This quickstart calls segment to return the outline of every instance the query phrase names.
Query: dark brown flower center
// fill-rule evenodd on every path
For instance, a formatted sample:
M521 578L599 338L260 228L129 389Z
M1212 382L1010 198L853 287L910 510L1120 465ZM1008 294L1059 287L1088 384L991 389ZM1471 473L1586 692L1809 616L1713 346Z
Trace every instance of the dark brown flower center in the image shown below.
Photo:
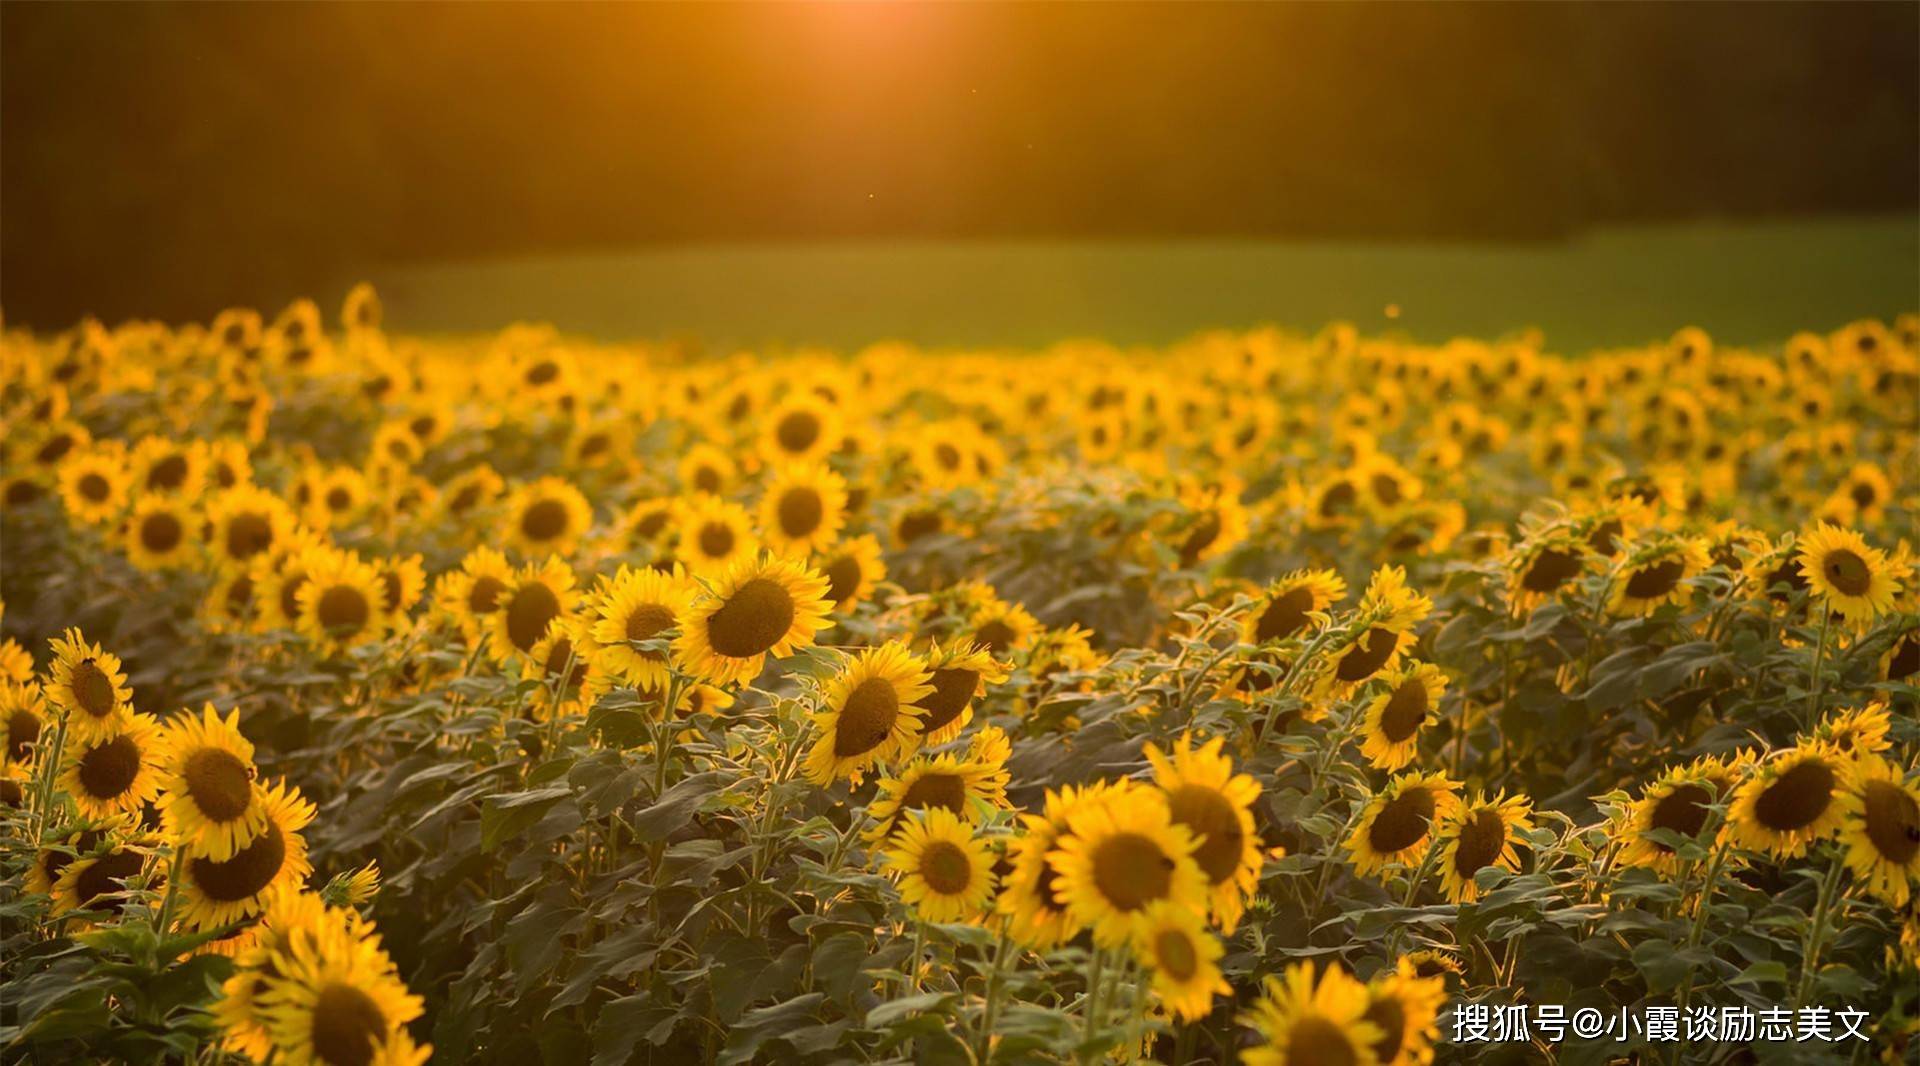
M697 539L701 551L706 557L718 559L725 558L733 552L736 541L735 535L731 527L724 523L715 521L704 524L699 531Z
M959 775L940 772L930 772L921 775L905 792L900 802L901 810L923 810L940 807L959 815L964 812L966 804L965 782Z
M1704 826L1710 812L1708 806L1713 796L1704 786L1686 783L1675 788L1654 805L1650 818L1651 828L1672 830L1687 838L1696 837ZM1662 852L1672 852L1666 845L1655 843Z
M1426 684L1418 677L1412 677L1403 681L1394 689L1381 713L1380 724L1381 731L1389 741L1397 744L1414 737L1424 722L1430 707L1430 697Z
M192 858L188 865L189 876L200 891L214 903L234 903L252 898L273 883L285 866L288 855L286 837L278 825L269 820L262 834L227 860L218 862L201 857Z
M916 705L924 710L921 722L922 733L933 733L956 720L966 708L977 692L981 675L976 670L956 668L933 669L931 683L934 690L920 699Z
M1828 553L1821 565L1824 574L1829 583L1843 595L1854 597L1865 595L1871 588L1872 574L1864 557L1844 547Z
M1153 942L1156 959L1159 968L1177 981L1185 981L1193 978L1199 969L1199 953L1192 939L1185 931L1178 929L1162 929L1155 934Z
M1580 559L1572 553L1559 549L1549 548L1538 553L1530 563L1522 577L1522 585L1527 591L1537 593L1550 593L1557 589L1567 580L1579 574L1582 568Z
M663 605L655 603L644 603L635 607L628 616L625 629L626 638L630 641L643 641L652 639L675 624L676 620L671 610ZM646 658L657 660L665 658L660 651L643 652Z
M134 784L142 765L142 751L132 736L122 735L89 749L81 758L77 767L79 782L87 795L97 800L109 800L118 798Z
M811 487L797 487L787 490L781 497L778 504L778 518L782 530L788 537L799 538L809 536L819 528L824 518L824 503L819 493Z
M969 857L960 846L945 840L937 840L929 843L923 851L920 863L920 873L930 888L943 895L953 895L963 892L972 884L973 870Z
M829 581L828 597L834 604L842 604L851 599L859 587L863 574L860 562L852 555L843 555L833 560L826 568L826 575Z
M1380 1064L1391 1064L1396 1061L1405 1036L1406 1012L1401 1000L1394 994L1378 995L1371 1001L1364 1014L1365 1020L1374 1024L1383 1034L1373 1046L1376 1059Z
M1164 853L1154 839L1138 833L1121 832L1105 838L1093 850L1093 877L1096 887L1109 904L1121 911L1133 912L1169 895L1175 860Z
M1319 1014L1308 1014L1295 1021L1289 1032L1286 1063L1316 1066L1356 1066L1360 1060L1358 1051L1338 1024Z
M374 999L364 990L349 984L331 983L320 989L312 1009L311 1033L315 1056L326 1066L368 1066L373 1060L375 1051L388 1034L387 1020Z
M256 512L241 512L230 519L227 530L226 545L227 554L234 559L243 561L272 546L274 538L273 527L267 516Z
M74 665L70 675L70 690L74 700L81 710L95 718L103 718L111 714L117 705L114 686L111 679L93 659L87 658Z
M1920 851L1920 805L1903 789L1886 781L1872 780L1866 783L1862 795L1866 835L1880 855L1887 861L1903 866L1911 862Z
M1212 884L1218 885L1228 881L1239 867L1245 848L1245 835L1238 810L1218 789L1196 784L1185 784L1168 795L1173 820L1188 829L1197 842L1195 859Z
M569 516L567 508L561 501L554 499L541 499L529 506L522 514L521 523L522 533L532 540L542 542L553 540L568 532Z
M1001 619L996 618L982 625L974 634L974 640L991 653L998 654L1011 647L1017 638L1017 634L1011 625Z
M325 588L316 604L317 619L323 631L330 633L355 634L364 629L371 617L372 605L361 590L351 586L337 585Z
M1342 682L1357 682L1373 676L1390 659L1397 647L1401 635L1396 632L1375 626L1353 647L1342 656L1336 668L1336 676Z
M499 608L499 596L506 590L506 583L491 575L482 575L474 579L470 587L467 600L468 609L477 614L491 613Z
M515 590L506 607L506 626L509 638L519 651L527 651L544 636L553 620L559 616L561 607L557 594L543 582L533 581Z
M787 635L795 619L796 605L792 597L780 583L764 577L756 577L743 584L707 620L709 642L715 652L731 658L749 658L768 652Z
M1755 802L1755 818L1767 829L1782 833L1793 832L1813 824L1826 812L1832 801L1836 773L1822 761L1806 761L1796 765L1782 774L1764 788Z
M781 449L791 453L802 453L811 449L818 440L822 429L819 419L812 412L798 411L785 414L776 427L776 436Z
M945 524L939 512L925 509L918 509L909 512L900 519L896 528L902 542L910 543L923 537L940 532Z
M185 457L176 453L164 457L150 467L147 479L147 487L154 490L167 491L178 489L184 484L189 472L189 466Z
M16 709L9 714L6 726L6 756L10 761L23 761L32 745L38 740L42 727L41 719L24 709Z
M1437 804L1433 790L1425 786L1415 786L1407 789L1384 805L1368 828L1368 841L1373 850L1385 855L1399 852L1417 845L1426 838Z
M1254 635L1258 643L1287 638L1308 624L1307 614L1314 607L1314 597L1310 588L1301 585L1275 596L1262 612L1256 623Z
M142 547L156 554L166 554L175 549L182 541L185 530L180 520L173 514L166 512L154 512L143 517L139 530Z
M834 754L843 758L862 755L875 749L887 740L895 726L899 710L898 694L890 681L879 677L866 679L849 693L840 712L834 736Z
M88 472L80 478L77 486L80 494L90 502L101 503L108 499L111 494L111 483L99 473Z
M124 904L124 899L108 899L123 892L122 882L139 874L144 864L144 858L140 853L126 849L116 849L92 863L75 879L77 905L84 909L103 909L118 913Z
M1454 862L1455 871L1464 878L1470 878L1479 870L1495 862L1506 845L1506 826L1500 815L1493 810L1480 810L1470 815L1461 827Z
M1664 596L1673 591L1685 572L1685 562L1679 559L1667 559L1634 571L1627 580L1625 590L1629 597L1637 599L1651 599Z
M218 748L204 748L187 757L182 770L187 793L201 813L213 822L225 822L240 818L251 806L254 771L234 753Z

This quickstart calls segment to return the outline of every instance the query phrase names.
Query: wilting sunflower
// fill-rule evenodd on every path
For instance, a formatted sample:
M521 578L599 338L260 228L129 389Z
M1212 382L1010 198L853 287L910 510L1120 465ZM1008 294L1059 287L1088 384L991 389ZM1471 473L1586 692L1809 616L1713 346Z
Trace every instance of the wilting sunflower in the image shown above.
M510 548L529 558L546 554L568 555L592 524L592 510L583 494L571 484L557 477L545 477L519 488L509 497L505 510L504 542Z
M1625 842L1619 856L1622 863L1652 869L1666 877L1674 877L1681 869L1675 848L1649 835L1657 830L1670 830L1689 840L1698 838L1712 815L1711 804L1728 799L1738 779L1734 769L1717 759L1703 758L1691 764L1670 769L1647 786L1641 797L1628 807L1625 817Z
M838 538L844 521L847 503L846 482L837 473L820 463L792 463L782 467L769 479L760 503L760 528L768 546L779 553L803 557L824 549Z
M1439 1035L1437 1017L1447 998L1445 978L1436 974L1422 975L1419 962L1414 957L1402 956L1393 968L1376 975L1367 985L1368 1003L1364 1017L1381 1031L1382 1035L1372 1049L1380 1066L1422 1066L1433 1061L1435 1041Z
M113 733L76 745L67 745L58 782L86 818L102 818L138 810L157 795L160 787L159 771L166 745L157 719L137 712L129 714Z
M1111 948L1129 941L1147 906L1162 899L1196 911L1205 908L1208 897L1207 878L1193 857L1197 844L1188 829L1174 822L1165 795L1156 789L1113 790L1086 798L1068 814L1070 832L1058 840L1048 859L1057 875L1056 901L1065 905L1081 923L1090 927L1096 944Z
M1258 645L1291 637L1301 633L1310 625L1310 613L1326 611L1346 595L1345 581L1331 570L1296 570L1270 584L1261 594L1256 610L1250 611L1243 620L1240 638L1243 643Z
M351 552L335 550L314 554L306 580L296 594L300 613L298 631L327 655L336 655L379 638L386 623L381 583L376 569Z
M785 397L765 415L760 438L760 453L771 463L823 460L838 447L843 437L842 421L837 409L816 394L797 391Z
M0 767L27 763L47 724L47 711L38 685L17 683L10 680L0 681Z
M1530 802L1523 797L1507 797L1502 794L1489 798L1482 796L1456 806L1441 819L1437 829L1443 887L1449 900L1456 903L1474 901L1480 897L1480 888L1474 879L1479 871L1488 867L1497 867L1511 872L1517 870L1519 859L1516 849L1519 834L1533 829Z
M676 519L678 557L698 576L710 577L723 573L736 564L753 559L760 546L753 532L751 515L740 505L715 496L700 494L685 500L680 507Z
M1294 962L1283 975L1265 978L1262 995L1238 1020L1258 1033L1261 1043L1240 1053L1244 1066L1382 1066L1374 1050L1386 1037L1380 1026L1367 1019L1368 989L1336 965L1330 965L1316 983L1314 962Z
M1233 994L1217 963L1224 950L1218 939L1209 932L1201 913L1164 899L1146 907L1131 943L1136 958L1153 973L1153 989L1166 1009L1183 1020L1196 1021L1210 1014L1214 996Z
M269 552L286 540L296 520L291 508L277 496L251 485L239 485L221 492L210 500L207 507L207 540L210 554L223 568L243 568L263 552Z
M1896 765L1875 756L1859 757L1849 769L1847 785L1837 798L1841 814L1839 836L1848 866L1861 884L1894 907L1905 906L1920 875L1920 787L1904 779Z
M1187 829L1195 843L1193 856L1207 881L1207 903L1214 922L1225 930L1232 930L1244 910L1246 899L1256 890L1262 861L1251 809L1260 796L1260 786L1249 774L1235 773L1231 760L1222 752L1225 738L1215 737L1196 749L1190 734L1184 734L1169 754L1150 742L1143 751L1154 772L1154 781L1164 794L1174 823Z
M194 560L196 540L191 509L187 504L171 497L148 495L136 499L126 524L123 544L128 560L142 569L154 571L181 567Z
M458 568L436 579L434 605L437 611L456 625L469 646L475 646L492 625L491 616L500 609L500 596L514 584L514 569L504 554L491 547L481 546L468 553Z
M923 921L938 923L978 920L987 910L996 882L993 853L985 841L976 836L972 825L948 810L939 807L909 814L892 836L884 857L886 865L899 879L899 893Z
M1864 625L1891 608L1900 587L1884 553L1867 545L1858 532L1823 524L1800 540L1798 556L1802 571L1816 596L1851 623Z
M1584 572L1591 552L1587 540L1570 528L1558 527L1533 534L1517 546L1508 559L1508 597L1516 614L1525 614L1556 595Z
M776 557L742 560L723 574L704 595L698 596L681 621L681 634L673 641L677 661L688 671L718 686L757 678L768 654L779 657L812 645L816 632L827 625L826 579L800 563Z
M1366 705L1361 718L1362 753L1374 767L1396 772L1417 757L1421 728L1436 710L1446 685L1446 677L1431 663L1412 663L1383 677L1386 688Z
M167 754L162 775L163 794L160 805L165 831L179 845L215 861L223 861L258 837L267 825L266 795L253 764L254 746L240 733L238 709L222 719L211 704L206 704L198 717L184 711L169 724Z
M403 1026L422 1015L424 1003L406 989L389 958L367 931L346 922L322 920L290 939L286 950L273 953L271 967L263 967L254 1007L274 1050L273 1061L295 1066L414 1066L425 1061L431 1049L416 1047Z
M594 609L591 637L598 647L597 660L602 666L637 688L664 690L671 672L667 651L648 651L635 648L631 643L665 638L694 600L698 587L682 573L669 573L648 568L636 570L623 566L602 592Z
M970 643L951 644L943 648L936 641L927 653L930 691L915 702L921 713L915 723L921 734L921 743L928 746L943 744L959 735L973 717L972 703L987 685L1006 681L1008 669L985 650Z
M118 657L101 649L99 645L87 643L78 629L68 628L62 637L49 642L54 657L48 682L41 693L47 702L65 712L70 743L85 744L117 734L125 725L132 712L130 704L131 695Z
M1843 756L1854 757L1873 755L1887 751L1893 745L1888 736L1891 724L1887 703L1878 699L1864 707L1830 712L1813 730L1810 737L1801 737L1802 742L1809 739L1829 746Z
M1729 830L1739 845L1780 858L1793 858L1804 854L1813 842L1832 836L1841 824L1842 805L1840 801L1849 759L1821 744L1804 744L1778 752L1755 768L1733 794L1728 816Z
M268 817L258 836L223 860L213 859L191 847L177 850L183 920L194 930L207 930L259 914L277 889L302 884L311 871L305 842L299 831L312 821L317 811L290 786L279 784L262 789L259 800Z
M572 614L577 600L574 571L558 556L549 556L544 563L528 563L515 572L510 583L496 594L494 610L486 623L490 632L490 652L497 660L505 661L517 654L527 654L545 636L554 622Z
M69 456L59 467L58 478L63 505L73 520L92 525L103 525L116 518L126 505L131 475L122 456L101 448L92 448Z
M1608 610L1615 615L1645 617L1668 603L1684 603L1690 592L1685 583L1711 565L1703 546L1695 539L1661 536L1625 545L1623 549L1626 557L1616 572L1609 595Z
M809 779L822 787L843 776L858 783L867 767L880 760L895 760L909 755L917 744L919 708L913 703L932 691L925 661L909 651L904 643L896 641L868 649L849 661L824 690L824 706L812 716L817 737L807 757L806 770Z
M1398 776L1368 802L1345 846L1352 854L1357 874L1368 877L1394 863L1409 864L1418 861L1431 840L1437 822L1447 817L1460 802L1457 794L1460 784L1437 772L1423 774L1415 772Z

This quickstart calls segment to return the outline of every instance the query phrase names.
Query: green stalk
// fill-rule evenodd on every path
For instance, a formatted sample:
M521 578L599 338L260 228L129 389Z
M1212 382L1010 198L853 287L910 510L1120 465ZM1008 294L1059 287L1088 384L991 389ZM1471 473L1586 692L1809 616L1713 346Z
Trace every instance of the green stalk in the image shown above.
M1825 945L1828 921L1842 897L1838 889L1845 866L1842 853L1835 851L1817 897L1816 908L1803 948L1802 971L1792 1005L1796 1010L1805 1005L1816 979L1820 954Z
M1824 685L1823 669L1828 643L1832 611L1830 605L1823 610L1818 644L1815 655L1806 713L1806 726L1810 728L1818 721L1819 705Z

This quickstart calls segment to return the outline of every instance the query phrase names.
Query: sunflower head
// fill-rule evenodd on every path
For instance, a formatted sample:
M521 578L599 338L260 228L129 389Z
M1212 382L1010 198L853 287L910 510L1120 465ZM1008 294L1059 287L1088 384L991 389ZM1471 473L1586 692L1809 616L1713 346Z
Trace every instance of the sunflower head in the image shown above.
M1336 965L1330 966L1316 980L1314 962L1293 963L1281 976L1267 977L1261 996L1240 1017L1241 1023L1256 1031L1259 1043L1241 1053L1246 1066L1294 1066L1311 1063L1342 1063L1354 1066L1382 1066L1374 1049L1388 1036L1367 1015L1370 999L1367 988Z
M932 692L925 660L913 654L903 643L896 641L868 649L849 661L823 691L824 706L812 716L818 736L806 759L808 779L823 786L840 777L858 782L866 769L877 761L904 758L918 745L921 710L915 703Z
M1832 836L1840 826L1842 807L1840 798L1850 760L1830 747L1817 743L1805 743L1775 753L1771 758L1755 767L1734 793L1728 817L1729 829L1737 843L1780 859L1801 856L1816 841Z
M913 907L922 920L932 922L976 921L986 913L996 880L993 854L986 842L977 836L972 826L948 810L938 807L908 814L885 853L885 866L898 877L902 899Z
M681 632L674 642L675 658L683 669L715 685L727 685L757 677L768 655L781 657L812 644L816 633L827 625L826 578L797 562L779 557L765 556L737 561L704 592L698 595L682 619Z

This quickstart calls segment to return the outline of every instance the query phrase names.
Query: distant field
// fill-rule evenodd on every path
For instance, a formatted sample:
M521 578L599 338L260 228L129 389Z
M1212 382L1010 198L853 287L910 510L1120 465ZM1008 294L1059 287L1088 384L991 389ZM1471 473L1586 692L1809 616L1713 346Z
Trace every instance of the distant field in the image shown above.
M491 330L516 320L548 320L565 330L609 339L674 337L718 347L820 344L846 348L889 337L938 346L1040 345L1066 337L1100 336L1121 344L1164 343L1208 327L1272 323L1308 330L1330 319L1349 319L1372 331L1397 328L1424 342L1538 326L1558 351L1639 343L1697 323L1729 343L1775 342L1799 327L1831 327L1864 315L1888 316L1920 305L1920 217L1901 216L1733 225L1705 224L1612 230L1560 245L1505 246L1226 242L939 242L864 244L696 246L396 268L375 276L398 329L458 333Z

